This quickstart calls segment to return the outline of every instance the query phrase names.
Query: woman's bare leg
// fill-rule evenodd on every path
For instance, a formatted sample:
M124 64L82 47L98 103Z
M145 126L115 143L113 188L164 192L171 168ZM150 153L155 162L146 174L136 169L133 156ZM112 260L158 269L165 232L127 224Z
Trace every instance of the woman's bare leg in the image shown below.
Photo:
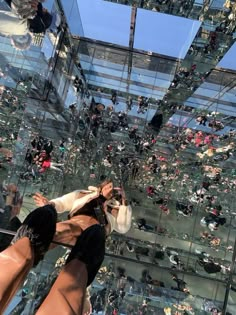
M63 221L56 224L56 232L54 236L53 241L58 242L56 243L61 243L69 245L74 246L77 240L77 239L82 232L82 231L81 227L72 220L65 220L67 221ZM51 243L49 249L52 249L56 247L58 245L54 243Z
M82 315L83 305L86 289L88 275L87 274L87 268L85 264L78 259L73 259L63 268L45 300L35 315L46 315L50 314L65 315Z
M14 295L24 281L31 267L36 265L43 257L45 252L47 251L55 233L57 216L54 208L50 206L46 206L35 209L27 216L22 225L18 230L12 242L15 243L0 253L0 314L3 314L4 309L6 308Z
M29 271L33 265L34 261L34 253L30 241L26 236L18 241L13 245L7 248L7 249L0 253L0 314L4 314L3 313L5 309L8 305L12 298L20 287L24 281Z

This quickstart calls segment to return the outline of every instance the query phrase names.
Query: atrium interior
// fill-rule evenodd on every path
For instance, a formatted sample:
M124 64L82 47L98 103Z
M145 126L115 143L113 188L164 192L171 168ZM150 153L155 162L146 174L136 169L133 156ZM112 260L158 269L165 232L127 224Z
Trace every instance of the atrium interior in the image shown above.
M98 185L104 178L111 178L115 186L124 187L128 201L132 208L132 226L127 234L112 233L107 239L105 260L90 289L93 314L119 315L236 315L236 193L236 1L220 0L47 0L42 4L61 21L59 26L44 33L31 34L31 45L25 48L15 34L1 35L0 52L0 252L8 247L15 232L23 220L35 207L33 196L37 191L51 199L72 191ZM63 244L47 253L43 261L31 271L23 286L9 305L3 315L33 315L39 306L66 260L70 248ZM7 195L13 186L16 193L16 206L9 211L4 208ZM44 169L38 162L44 150L49 151L52 159L50 168ZM6 0L0 0L0 24L2 11L11 11ZM67 213L58 215L61 221L67 217Z

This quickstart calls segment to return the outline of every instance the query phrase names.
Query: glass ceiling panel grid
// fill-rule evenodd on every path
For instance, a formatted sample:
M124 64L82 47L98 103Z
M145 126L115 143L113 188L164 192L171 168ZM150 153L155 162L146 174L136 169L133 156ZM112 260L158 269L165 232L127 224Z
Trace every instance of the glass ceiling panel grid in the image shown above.
M183 59L190 47L201 25L201 21L192 20L160 13L146 10L142 9L138 9L137 12L136 24L134 42L134 48L139 49L144 51L148 51L176 58Z
M169 58L164 58L153 56L145 55L138 53L133 53L132 58L132 67L134 68L136 67L140 69L149 70L153 72L158 71L160 72L174 75L175 74L176 66L176 61L168 59Z
M88 84L98 86L96 87L108 88L138 96L152 97L156 99L162 99L165 95L173 79L177 63L175 61L153 56L150 56L138 53L132 53L132 65L130 77L128 75L128 59L129 53L125 50L117 49L84 41L81 41L79 48L79 58L85 74ZM127 80L129 80L129 88L128 84Z
M209 111L216 111L228 116L236 117L236 73L232 72L221 71L216 69L211 72L211 74L207 77L206 81L201 84L194 92L185 102L184 105L203 110Z
M192 107L198 109L205 110L209 112L214 111L224 114L224 115L236 117L236 103L231 103L228 105L224 103L220 100L213 98L204 99L200 98L196 95L193 95L195 96L189 98L184 104L184 105Z

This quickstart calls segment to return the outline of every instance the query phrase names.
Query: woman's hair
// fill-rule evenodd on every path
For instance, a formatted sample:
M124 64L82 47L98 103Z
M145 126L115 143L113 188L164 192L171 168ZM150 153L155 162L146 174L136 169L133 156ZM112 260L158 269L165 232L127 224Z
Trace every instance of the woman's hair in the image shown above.
M105 187L107 184L112 183L112 180L108 178L102 182L98 185L98 189L99 187L102 191L103 187Z
M41 13L36 15L33 19L29 19L28 22L29 27L29 31L33 33L45 33L46 31L50 26L52 22L52 16L50 13L46 12L41 12Z
M107 201L107 207L111 209L115 209L119 210L119 208L121 204L117 199L113 197L113 198Z

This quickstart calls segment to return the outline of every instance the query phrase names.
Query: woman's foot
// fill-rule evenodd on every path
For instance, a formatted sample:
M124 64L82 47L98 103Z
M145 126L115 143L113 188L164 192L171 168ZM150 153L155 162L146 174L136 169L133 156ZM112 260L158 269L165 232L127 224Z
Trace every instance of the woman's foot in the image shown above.
M24 221L21 226L18 230L11 244L13 244L20 239L24 237L28 237L30 241L34 251L34 266L36 266L39 261L43 259L44 255L48 249L51 242L52 242L56 229L57 214L55 208L50 205L47 205L36 209L29 214Z

